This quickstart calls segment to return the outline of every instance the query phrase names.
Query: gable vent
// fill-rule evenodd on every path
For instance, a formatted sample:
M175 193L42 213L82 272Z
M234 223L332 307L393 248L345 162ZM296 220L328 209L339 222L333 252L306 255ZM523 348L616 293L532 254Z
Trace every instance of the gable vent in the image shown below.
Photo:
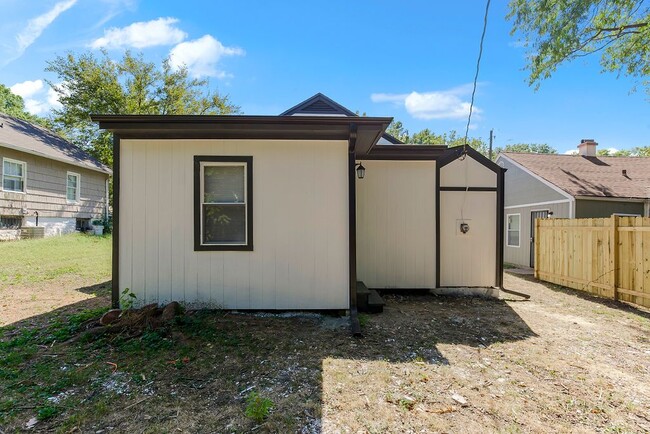
M299 111L302 113L319 114L342 114L341 111L323 101L316 101Z

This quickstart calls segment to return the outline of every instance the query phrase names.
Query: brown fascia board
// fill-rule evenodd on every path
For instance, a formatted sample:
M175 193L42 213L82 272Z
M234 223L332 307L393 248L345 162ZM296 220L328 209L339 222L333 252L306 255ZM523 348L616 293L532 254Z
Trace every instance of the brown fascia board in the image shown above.
M354 125L358 130L357 149L364 153L376 143L392 120L390 117L353 117L315 116L264 116L230 115L226 116L210 115L91 115L92 120L99 123L99 127L117 134L123 139L163 138L170 139L274 139L297 140L348 140Z
M371 160L404 160L408 161L427 160L438 160L449 148L445 145L375 145L365 156L359 156L360 159Z

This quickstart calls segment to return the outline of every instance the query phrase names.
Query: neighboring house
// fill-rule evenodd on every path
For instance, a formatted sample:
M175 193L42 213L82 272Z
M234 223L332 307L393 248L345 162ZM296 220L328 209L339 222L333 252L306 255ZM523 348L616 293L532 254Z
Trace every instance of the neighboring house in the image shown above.
M392 118L358 116L323 95L318 94L279 116L131 116L97 115L92 118L114 134L113 304L127 287L136 294L139 303L179 301L191 306L237 309L279 309L356 310L363 281L369 287L399 289L457 287L497 288L480 291L495 294L502 285L503 169L471 148L402 144L384 133Z
M102 218L108 211L108 178L112 171L72 144L44 128L16 118L0 113L0 239L7 240L20 238L21 230L47 236L64 234L91 227L91 219ZM44 229L26 230L35 227Z
M650 158L636 157L601 157L596 154L597 143L590 139L583 139L578 147L578 155L537 154L525 153L500 153L495 161L507 170L505 192L505 204L506 220L504 261L515 265L534 266L534 218L589 218L608 217L613 214L626 215L650 216Z

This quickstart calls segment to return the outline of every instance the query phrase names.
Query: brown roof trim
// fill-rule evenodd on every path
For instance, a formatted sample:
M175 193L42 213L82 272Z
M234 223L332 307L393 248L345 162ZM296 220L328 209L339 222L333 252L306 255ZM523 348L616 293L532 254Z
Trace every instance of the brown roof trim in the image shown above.
M376 143L392 120L390 117L354 117L332 116L264 116L176 115L92 115L90 119L99 123L99 127L120 135L122 139L270 139L297 140L348 140L353 126L357 128L358 136L356 150L362 156Z
M311 97L299 103L285 111L280 114L280 116L285 116L294 115L302 111L314 103L319 101L323 102L331 107L337 114L345 116L358 116L358 115L335 101L323 94L319 92Z
M444 156L440 160L439 164L442 167L461 157L465 152L477 162L485 167L498 174L503 170L500 166L470 146L459 145L448 149Z
M449 149L444 145L376 145L365 155L358 155L358 158L364 160L404 160L408 161L413 160L436 160L442 156Z

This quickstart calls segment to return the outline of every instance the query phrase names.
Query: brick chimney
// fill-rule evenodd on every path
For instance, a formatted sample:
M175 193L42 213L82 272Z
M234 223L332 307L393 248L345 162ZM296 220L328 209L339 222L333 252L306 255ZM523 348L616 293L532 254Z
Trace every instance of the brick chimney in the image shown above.
M582 139L580 145L578 145L579 155L584 156L597 156L596 149L599 144L593 140L595 139Z

